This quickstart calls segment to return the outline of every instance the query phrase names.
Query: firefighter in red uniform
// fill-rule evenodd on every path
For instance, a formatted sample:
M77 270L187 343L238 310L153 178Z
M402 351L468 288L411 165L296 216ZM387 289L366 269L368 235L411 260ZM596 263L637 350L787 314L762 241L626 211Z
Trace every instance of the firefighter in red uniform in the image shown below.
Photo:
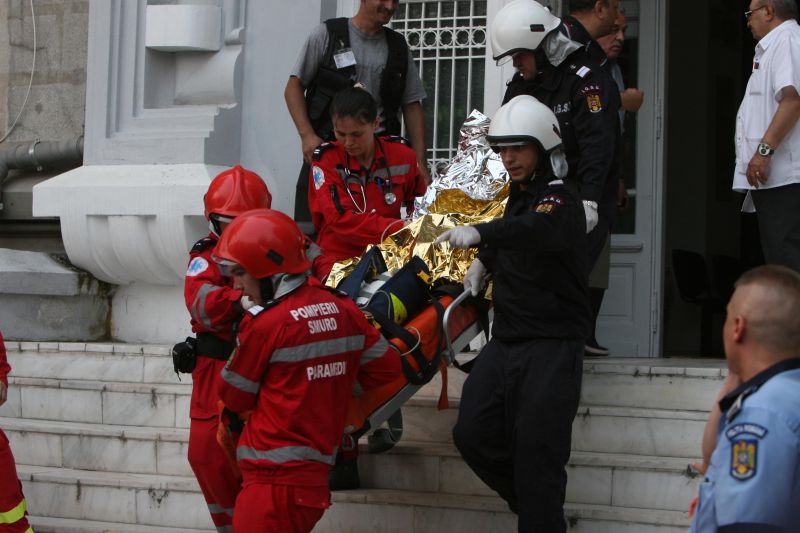
M357 88L347 88L334 97L331 107L336 141L322 144L314 151L309 188L309 203L315 228L318 234L317 243L322 249L323 255L314 263L315 271L322 280L327 276L335 262L362 254L366 245L379 243L384 235L400 229L403 225L401 207L405 204L407 216L413 212L414 197L425 194L426 184L420 174L415 153L401 136L375 136L379 121L375 101L367 91Z
M225 231L215 251L215 258L234 276L234 285L257 303L247 311L240 324L236 352L223 371L220 395L228 408L236 412L252 411L239 440L236 455L243 474L243 488L236 502L234 533L259 532L303 533L311 530L330 504L328 477L344 429L347 407L356 381L364 391L395 379L401 373L399 357L351 300L307 275L310 265L305 254L304 236L291 218L275 210L257 210L240 215Z
M5 434L0 429L0 531L11 533L33 533L33 529L29 525L27 519L26 502L22 491L22 487L16 472L15 461ZM8 374L11 368L7 362L6 353L2 335L0 332L0 406L4 404L7 398Z
M191 418L188 459L204 495L215 526L220 530L232 524L235 500L241 485L221 447L217 443L218 389L221 371L233 350L232 335L233 323L241 317L243 309L241 304L242 292L233 288L231 279L224 276L211 257L223 228L241 213L250 209L270 207L271 196L263 180L256 174L238 165L214 177L204 198L205 215L211 225L211 234L196 243L190 253L190 260L185 279L185 300L191 316L192 331L196 333L196 363L192 373L193 384L190 411Z

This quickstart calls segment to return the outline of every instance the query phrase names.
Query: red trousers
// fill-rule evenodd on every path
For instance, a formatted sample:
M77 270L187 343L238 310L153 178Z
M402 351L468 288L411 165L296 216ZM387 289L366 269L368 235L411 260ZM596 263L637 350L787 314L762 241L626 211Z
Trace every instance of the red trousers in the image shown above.
M4 433L0 429L0 533L20 533L33 532L27 520L26 504L22 490L21 484L17 476L14 458L10 448L8 440Z
M188 456L189 462L203 493L215 526L219 527L230 526L233 520L234 506L241 484L235 475L230 462L217 442L216 437L218 424L217 407L218 396L216 392L221 379L220 372L226 362L206 357L199 357L196 369L192 374L193 384L190 412L191 416Z
M258 480L248 481L245 473L244 486L236 501L236 512L233 523L233 533L310 533L330 505L330 492L327 485L309 487L266 483Z

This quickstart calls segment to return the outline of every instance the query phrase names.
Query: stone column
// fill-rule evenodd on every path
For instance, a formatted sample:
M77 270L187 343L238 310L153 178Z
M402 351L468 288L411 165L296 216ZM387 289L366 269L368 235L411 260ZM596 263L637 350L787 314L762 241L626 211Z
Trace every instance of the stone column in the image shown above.
M90 5L84 166L48 180L34 188L34 216L60 216L64 244L71 263L116 286L111 315L111 336L122 341L164 343L179 340L188 330L188 314L183 304L182 283L191 244L208 232L201 200L210 180L222 169L240 163L258 172L279 195L275 207L288 208L293 202L293 188L300 148L281 95L292 63L307 30L319 21L320 0L302 0L295 2L248 2L244 0L206 0L149 3L145 0L93 0ZM258 70L254 64L252 76L244 71L246 20L255 11L260 35L252 35L259 48L247 52L273 59L278 69ZM250 93L251 109L261 121L243 120L243 92ZM243 135L248 138L247 156L243 156ZM286 158L285 153L298 153L298 158ZM291 187L274 179L291 180ZM257 95L270 94L268 103Z

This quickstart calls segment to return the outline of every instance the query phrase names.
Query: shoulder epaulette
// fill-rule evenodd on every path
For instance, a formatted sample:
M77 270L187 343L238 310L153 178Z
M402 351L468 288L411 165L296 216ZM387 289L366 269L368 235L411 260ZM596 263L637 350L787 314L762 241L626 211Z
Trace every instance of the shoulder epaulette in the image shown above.
M580 78L585 79L589 77L592 73L592 69L587 66L582 64L570 63L568 67L569 71Z
M209 237L205 237L197 241L191 248L190 253L200 253L216 245L217 240Z
M314 161L319 161L325 151L334 147L333 143L328 142L324 142L314 149L312 156Z
M385 137L385 140L389 142L400 143L410 147L411 145L410 141L407 139L399 135L390 135Z
M254 317L259 315L265 309L263 306L257 305L253 305L246 311Z

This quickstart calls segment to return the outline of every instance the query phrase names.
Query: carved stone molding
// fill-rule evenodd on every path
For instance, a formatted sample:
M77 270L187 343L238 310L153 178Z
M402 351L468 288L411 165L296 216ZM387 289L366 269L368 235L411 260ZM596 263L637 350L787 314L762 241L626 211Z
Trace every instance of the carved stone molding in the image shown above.
M225 167L188 164L184 165L100 165L86 166L70 171L36 186L34 190L34 215L39 216L58 216L61 220L62 235L70 261L104 281L119 285L137 282L159 285L179 285L184 277L189 248L194 241L208 231L203 214L202 198L211 179Z

